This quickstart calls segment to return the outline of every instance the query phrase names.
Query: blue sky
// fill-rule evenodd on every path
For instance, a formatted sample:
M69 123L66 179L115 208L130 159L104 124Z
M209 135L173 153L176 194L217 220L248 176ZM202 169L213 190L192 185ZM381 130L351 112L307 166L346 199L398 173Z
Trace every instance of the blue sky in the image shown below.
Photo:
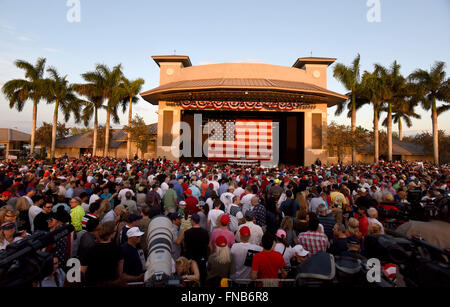
M170 1L131 0L127 1L81 0L81 19L79 23L68 23L66 0L0 0L0 87L7 80L24 76L13 64L14 60L19 59L35 62L38 57L46 57L48 65L55 66L61 74L67 74L70 82L81 82L80 74L93 69L96 63L104 63L112 66L122 62L127 78L145 78L145 90L158 86L159 69L150 56L175 53L190 56L193 65L228 62L259 62L278 65L291 66L299 56L336 57L338 62L349 65L357 53L361 54L362 70L372 70L374 62L387 66L396 60L402 65L401 71L405 76L417 68L428 69L437 59L450 65L450 0L426 0L381 0L381 22L370 23L367 19L367 0L295 0L265 1L261 0L219 1L212 0ZM0 127L14 127L27 132L31 131L31 103L20 113L10 109L2 95L0 101ZM141 100L134 108L149 124L157 121L156 108ZM419 108L422 120L414 120L409 132L431 130L430 114ZM372 109L368 106L357 113L357 124L372 130ZM38 127L43 121L52 122L53 107L41 102L38 109ZM332 77L332 65L328 72L328 89L345 94L345 89ZM439 117L439 128L450 132L450 111ZM346 116L334 117L335 108L330 108L328 120L350 125ZM126 124L127 115L121 115L121 124ZM106 116L102 113L99 121L104 122ZM72 119L67 125L73 125Z

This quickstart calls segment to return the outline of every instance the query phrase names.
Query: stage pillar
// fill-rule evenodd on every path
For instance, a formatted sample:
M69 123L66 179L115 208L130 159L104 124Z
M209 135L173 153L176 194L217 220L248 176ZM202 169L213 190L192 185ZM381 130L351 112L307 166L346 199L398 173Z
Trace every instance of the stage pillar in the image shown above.
M157 152L156 156L161 158L165 157L170 160L179 161L179 153L175 151L175 156L172 152L172 142L180 136L180 130L178 129L172 133L172 127L178 125L181 120L181 111L179 107L174 107L168 106L165 101L160 101L158 109L158 125L157 144L156 148Z

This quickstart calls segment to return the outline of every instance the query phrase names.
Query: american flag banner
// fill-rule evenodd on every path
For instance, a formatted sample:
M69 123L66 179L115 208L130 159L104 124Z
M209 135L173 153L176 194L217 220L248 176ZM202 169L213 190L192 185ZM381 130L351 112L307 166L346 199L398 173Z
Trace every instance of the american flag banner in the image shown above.
M273 125L271 120L228 120L218 119L218 120L208 120L209 133L208 142L208 160L247 160L268 161L272 160L273 153L272 134Z

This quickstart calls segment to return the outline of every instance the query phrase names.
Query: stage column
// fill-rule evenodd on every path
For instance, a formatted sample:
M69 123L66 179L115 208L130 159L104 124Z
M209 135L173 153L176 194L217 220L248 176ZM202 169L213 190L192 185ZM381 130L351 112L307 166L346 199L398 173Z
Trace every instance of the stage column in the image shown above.
M327 118L327 104L317 104L315 109L311 111L306 111L304 125L305 123L305 166L309 166L315 162L318 157L323 162L327 160L326 148Z
M158 109L158 126L156 156L163 158L164 156L168 159L171 160L179 161L179 154L173 155L172 150L172 142L181 135L179 129L172 134L172 127L178 124L181 120L181 112L180 107L176 106L172 106L164 101L160 101Z

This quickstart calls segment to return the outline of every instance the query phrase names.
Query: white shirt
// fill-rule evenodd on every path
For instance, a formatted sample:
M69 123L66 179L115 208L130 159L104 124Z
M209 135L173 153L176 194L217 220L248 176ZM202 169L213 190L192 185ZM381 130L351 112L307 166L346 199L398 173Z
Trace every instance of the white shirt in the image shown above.
M240 196L246 191L241 187L237 187L239 188L236 188L234 192L232 193L239 198L240 198Z
M209 208L209 210L210 212L213 208L213 203L214 203L212 199L213 198L208 198L205 203L208 204Z
M252 206L251 205L251 200L255 195L250 193L250 194L245 195L241 200L242 206L242 212L245 217L246 210L251 210Z
M323 197L314 197L316 198L312 198L309 204L309 212L317 213L316 212L316 211L320 204L324 204L325 206L325 201L321 198Z
M90 205L96 201L96 200L100 199L100 196L96 195L98 194L95 194L91 195L91 196L89 200L89 205Z
M235 235L235 238L236 242L240 242L240 229L245 226L246 226L250 229L250 233L251 235L249 239L249 243L260 245L261 243L262 238L263 234L262 228L258 225L257 225L252 222L246 222L246 223L239 226L238 230Z
M94 179L94 177L92 176L87 176L87 182L90 183L91 183L92 179Z
M218 182L216 181L211 181L208 183L212 183L214 186L214 188L213 188L216 193L218 193L219 188L220 186Z
M121 190L118 195L118 199L121 200L125 200L126 198L125 194L128 192L130 192L132 196L135 196L135 194L132 190L128 188L125 188Z
M34 220L37 215L41 212L42 212L42 208L41 208L38 206L32 205L29 209L28 213L31 227L31 231L33 234L34 230Z
M212 209L208 214L208 221L210 221L210 232L212 233L213 230L216 226L217 218L222 214L224 214L224 211L217 209Z
M165 194L169 188L169 185L165 182L163 182L160 187L162 191L160 195L161 197L162 198Z
M81 203L83 204L81 205L85 212L85 213L89 213L89 211L90 205L85 203Z
M295 257L295 252L290 246L285 249L285 245L281 243L277 243L274 248L274 251L276 251L283 255L284 261L285 261L285 265L288 266L290 265L290 260L294 255ZM284 255L283 253L284 250Z
M231 277L234 279L250 279L251 271L251 267L246 266L244 265L248 250L252 250L260 252L263 248L257 245L249 243L234 243L231 249L231 253L234 257L235 262L236 266L236 271L234 276Z
M232 203L232 202L234 195L234 194L227 192L221 194L220 199L225 206L225 211L228 215L229 212L229 209Z
M369 227L372 223L377 224L381 227L381 234L384 234L384 226L376 219L368 217Z

